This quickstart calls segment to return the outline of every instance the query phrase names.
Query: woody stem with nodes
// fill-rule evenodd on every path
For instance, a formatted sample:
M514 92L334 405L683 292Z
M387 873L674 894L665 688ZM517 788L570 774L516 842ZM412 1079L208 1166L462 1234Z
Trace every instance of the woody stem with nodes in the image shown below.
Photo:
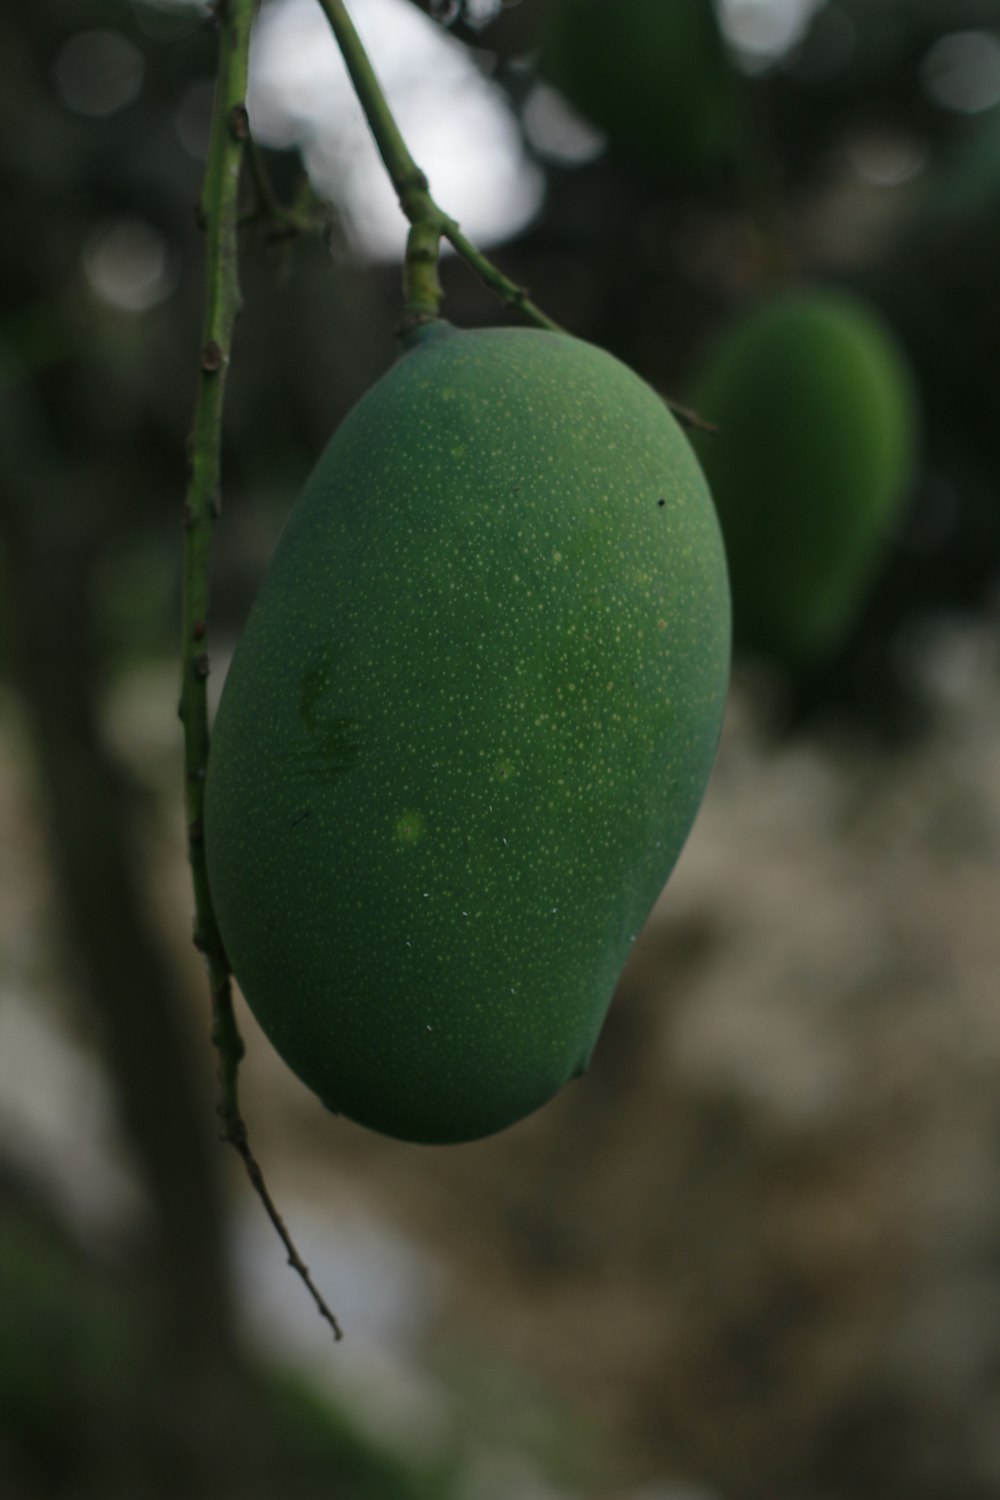
M239 179L249 134L246 105L249 47L255 0L218 0L219 63L207 166L199 212L206 236L206 295L195 408L190 446L190 478L183 510L184 529L182 679L179 711L184 733L185 808L195 904L195 943L205 957L211 989L213 1043L217 1049L223 1138L236 1149L287 1252L289 1263L303 1279L318 1309L340 1338L338 1322L315 1286L268 1191L250 1145L239 1102L238 1069L244 1048L234 1014L230 971L209 888L204 847L204 793L209 744L207 704L208 653L207 648L208 590L210 542L219 507L223 402L240 297L238 278Z

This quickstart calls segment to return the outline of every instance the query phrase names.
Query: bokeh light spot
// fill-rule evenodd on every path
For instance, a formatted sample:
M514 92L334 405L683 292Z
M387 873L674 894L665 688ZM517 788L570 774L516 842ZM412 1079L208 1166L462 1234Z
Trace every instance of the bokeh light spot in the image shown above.
M566 166L585 165L599 157L606 150L607 138L572 108L558 91L545 83L538 83L530 92L524 106L523 121L525 132L532 146L543 160Z
M781 61L804 37L814 14L822 6L823 0L719 0L718 7L720 25L740 64L748 72L759 72Z
M74 112L93 118L102 118L112 115L133 101L141 91L144 71L142 52L117 31L94 30L79 33L69 39L58 55L53 67L55 82L63 103Z
M965 114L979 113L1000 103L1000 38L987 31L966 31L952 33L938 39L930 48L924 60L922 74L924 88L933 101L945 108Z
M173 289L175 278L163 236L147 222L134 218L120 218L98 226L87 241L82 252L84 270L91 288L103 301L120 310L134 313L143 312L165 299Z
M518 232L538 212L543 192L543 174L529 161L510 103L499 88L485 79L468 50L405 0L357 0L351 12L412 155L427 175L438 203L481 245L500 242ZM335 203L356 252L375 259L401 256L407 228L352 89L325 16L313 0L268 0L261 12L252 42L249 111L256 140L281 149L298 144L316 189Z

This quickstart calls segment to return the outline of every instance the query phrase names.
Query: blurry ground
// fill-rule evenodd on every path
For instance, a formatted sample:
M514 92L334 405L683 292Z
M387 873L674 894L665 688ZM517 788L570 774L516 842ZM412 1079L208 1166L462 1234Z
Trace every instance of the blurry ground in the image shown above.
M234 1162L230 1176L247 1310L261 1341L320 1375L376 1434L407 1452L444 1444L462 1453L461 1493L475 1500L578 1494L648 1500L922 1500L975 1500L1000 1493L1000 658L989 637L954 629L914 645L938 712L931 736L895 755L836 735L777 744L763 731L764 684L744 681L735 690L717 771L690 845L633 955L590 1075L534 1118L487 1143L447 1149L400 1146L328 1117L245 1019L244 1107L273 1188L348 1335L334 1348L290 1272ZM42 836L11 708L5 708L0 755L0 1145L45 1180L90 1237L111 1237L140 1210L102 1076L51 949ZM165 928L184 949L193 1007L204 1005L202 977L186 948L190 908L178 805L174 666L126 679L110 707L112 728L148 798L149 866Z

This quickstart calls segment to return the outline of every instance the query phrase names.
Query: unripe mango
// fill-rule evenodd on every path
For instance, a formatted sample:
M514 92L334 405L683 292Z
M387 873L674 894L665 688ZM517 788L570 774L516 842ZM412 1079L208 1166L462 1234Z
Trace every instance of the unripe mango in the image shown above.
M720 426L717 435L698 435L695 441L719 511L730 569L736 642L794 669L806 667L834 649L855 620L896 523L912 466L917 425L913 384L904 356L879 316L860 299L838 290L796 288L766 295L734 319L708 351L690 394L700 414Z
M736 79L717 24L713 0L548 0L542 28L540 70L578 111L641 161L662 170L688 172L718 165L732 151L737 117Z
M208 772L205 834L212 895L230 960L252 1010L286 1061L330 1108L387 1134L422 1142L463 1141L496 1131L536 1109L586 1066L628 949L673 866L699 805L717 745L728 673L729 607L723 551L712 504L690 447L657 394L607 353L564 335L513 329L465 332L434 324L348 415L321 458L279 544L233 659L216 718Z

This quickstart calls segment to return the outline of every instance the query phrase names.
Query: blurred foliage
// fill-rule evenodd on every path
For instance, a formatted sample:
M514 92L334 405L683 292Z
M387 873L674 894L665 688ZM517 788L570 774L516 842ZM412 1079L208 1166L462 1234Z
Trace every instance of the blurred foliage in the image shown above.
M675 0L668 6L656 0L620 0L612 6L604 0L558 0L547 7L539 60L540 74L558 87L572 105L653 172L711 173L722 159L733 158L737 125L737 82L727 60L711 0Z
M197 1482L168 1451L176 1438L156 1368L156 1341L149 1326L144 1288L127 1266L109 1263L86 1251L52 1210L5 1175L0 1188L0 1467L5 1494L86 1497L128 1496L132 1500L200 1494ZM259 1466L241 1496L305 1500L336 1495L337 1500L447 1500L453 1492L452 1461L407 1463L367 1437L354 1420L300 1374L277 1366L252 1370L254 1434L237 1434L255 1453ZM211 1494L230 1494L224 1480L216 1479Z

